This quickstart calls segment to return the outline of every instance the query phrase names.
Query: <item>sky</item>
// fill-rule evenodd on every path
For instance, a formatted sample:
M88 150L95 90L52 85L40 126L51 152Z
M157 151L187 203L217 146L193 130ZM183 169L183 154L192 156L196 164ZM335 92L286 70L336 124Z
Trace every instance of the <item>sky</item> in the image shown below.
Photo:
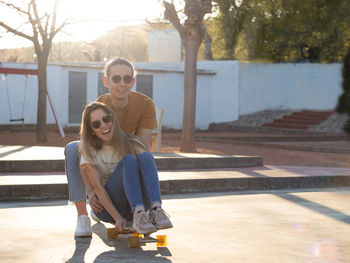
M60 33L54 38L54 42L63 41L89 41L94 39L117 26L122 25L127 25L141 23L146 19L150 21L163 16L164 8L159 0L61 0L58 15L58 21L63 21L68 18L81 21L85 21L70 25L64 29L65 33ZM0 28L0 49L9 48L16 48L26 46L32 46L32 42L21 37L17 37L10 33L6 33L6 30ZM10 10L0 7L0 21L6 22L7 24L19 29L24 30L23 21L18 17L17 13L10 13ZM53 0L37 0L37 3L41 1L46 9L50 11ZM27 2L22 0L12 0L11 3L16 4L24 8L26 7L20 2ZM2 20L5 16L6 20Z

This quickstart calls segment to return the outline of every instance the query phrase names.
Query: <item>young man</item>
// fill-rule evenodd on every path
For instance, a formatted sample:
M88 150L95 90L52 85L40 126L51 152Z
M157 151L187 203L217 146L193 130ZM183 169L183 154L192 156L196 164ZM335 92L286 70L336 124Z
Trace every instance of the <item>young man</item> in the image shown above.
M127 133L137 135L149 150L152 142L152 130L157 127L155 107L152 99L140 93L131 91L135 81L135 72L134 68L130 62L122 58L117 58L106 64L104 75L104 83L110 92L99 97L97 101L105 103L108 106L115 112L122 130ZM101 212L104 208L97 198L86 176L80 172L79 163L80 163L79 148L79 141L68 143L65 148L66 172L68 180L70 201L74 202L78 213L77 226L75 232L75 236L91 236L91 222L86 209L86 194L88 197L90 206L95 213Z

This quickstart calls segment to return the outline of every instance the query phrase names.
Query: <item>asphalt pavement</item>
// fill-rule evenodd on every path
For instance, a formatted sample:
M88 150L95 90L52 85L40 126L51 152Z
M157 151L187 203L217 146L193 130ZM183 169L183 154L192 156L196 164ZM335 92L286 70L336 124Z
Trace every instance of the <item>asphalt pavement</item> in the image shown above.
M108 239L106 235L106 227L112 227L108 224L93 223L93 238L73 238L76 219L75 207L62 200L39 202L0 202L0 228L2 239L0 246L0 262L6 263L15 262L35 263L40 262L190 262L245 262L249 263L264 262L272 263L289 262L350 262L350 188L332 188L330 189L316 189L252 192L248 191L224 193L173 195L166 195L163 199L163 206L170 215L175 228L158 232L167 235L168 243L166 247L158 248L152 243L139 248L128 248L127 237L121 236L115 240Z
M164 208L170 215L175 228L159 232L168 236L168 243L167 247L157 248L153 243L134 250L128 247L126 235L114 240L107 239L106 230L109 224L93 223L93 238L74 238L76 219L75 207L67 202L67 184L63 166L64 160L63 147L54 147L0 146L0 184L0 195L7 194L8 198L18 197L19 201L0 199L0 231L2 238L0 245L0 262L141 262L279 262L350 262L350 168L305 167L291 166L265 166L259 158L247 159L240 156L184 155L155 154L156 159L166 161L178 169L163 169L159 171ZM25 164L20 173L7 168ZM180 166L186 162L191 168ZM52 168L42 172L43 167ZM209 166L220 163L216 168ZM229 167L224 167L229 159ZM206 169L201 168L204 162ZM26 171L27 167L34 171Z

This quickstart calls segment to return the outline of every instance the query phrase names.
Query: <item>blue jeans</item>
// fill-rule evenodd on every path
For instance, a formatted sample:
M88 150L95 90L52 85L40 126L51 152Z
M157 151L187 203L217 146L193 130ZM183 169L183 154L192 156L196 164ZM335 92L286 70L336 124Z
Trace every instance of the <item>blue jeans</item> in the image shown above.
M65 147L65 164L66 172L68 183L69 196L69 200L75 202L82 201L86 201L86 191L85 186L80 173L80 169L79 164L80 164L79 149L79 141L75 141L68 143Z
M143 152L136 158L130 154L127 155L120 161L110 177L104 187L108 193L114 205L120 214L127 220L132 220L135 207L143 206L147 211L153 203L159 203L161 206L161 201L159 181L155 160L150 152ZM102 212L95 214L100 220L113 223L116 222L105 209Z

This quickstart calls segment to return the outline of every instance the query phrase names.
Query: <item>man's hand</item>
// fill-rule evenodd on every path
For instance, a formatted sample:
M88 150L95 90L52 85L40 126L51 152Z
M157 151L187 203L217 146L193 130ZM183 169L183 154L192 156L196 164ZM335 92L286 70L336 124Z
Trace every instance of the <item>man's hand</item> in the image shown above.
M95 193L93 191L88 197L90 206L94 213L98 213L102 212L104 208L102 204L98 199Z

